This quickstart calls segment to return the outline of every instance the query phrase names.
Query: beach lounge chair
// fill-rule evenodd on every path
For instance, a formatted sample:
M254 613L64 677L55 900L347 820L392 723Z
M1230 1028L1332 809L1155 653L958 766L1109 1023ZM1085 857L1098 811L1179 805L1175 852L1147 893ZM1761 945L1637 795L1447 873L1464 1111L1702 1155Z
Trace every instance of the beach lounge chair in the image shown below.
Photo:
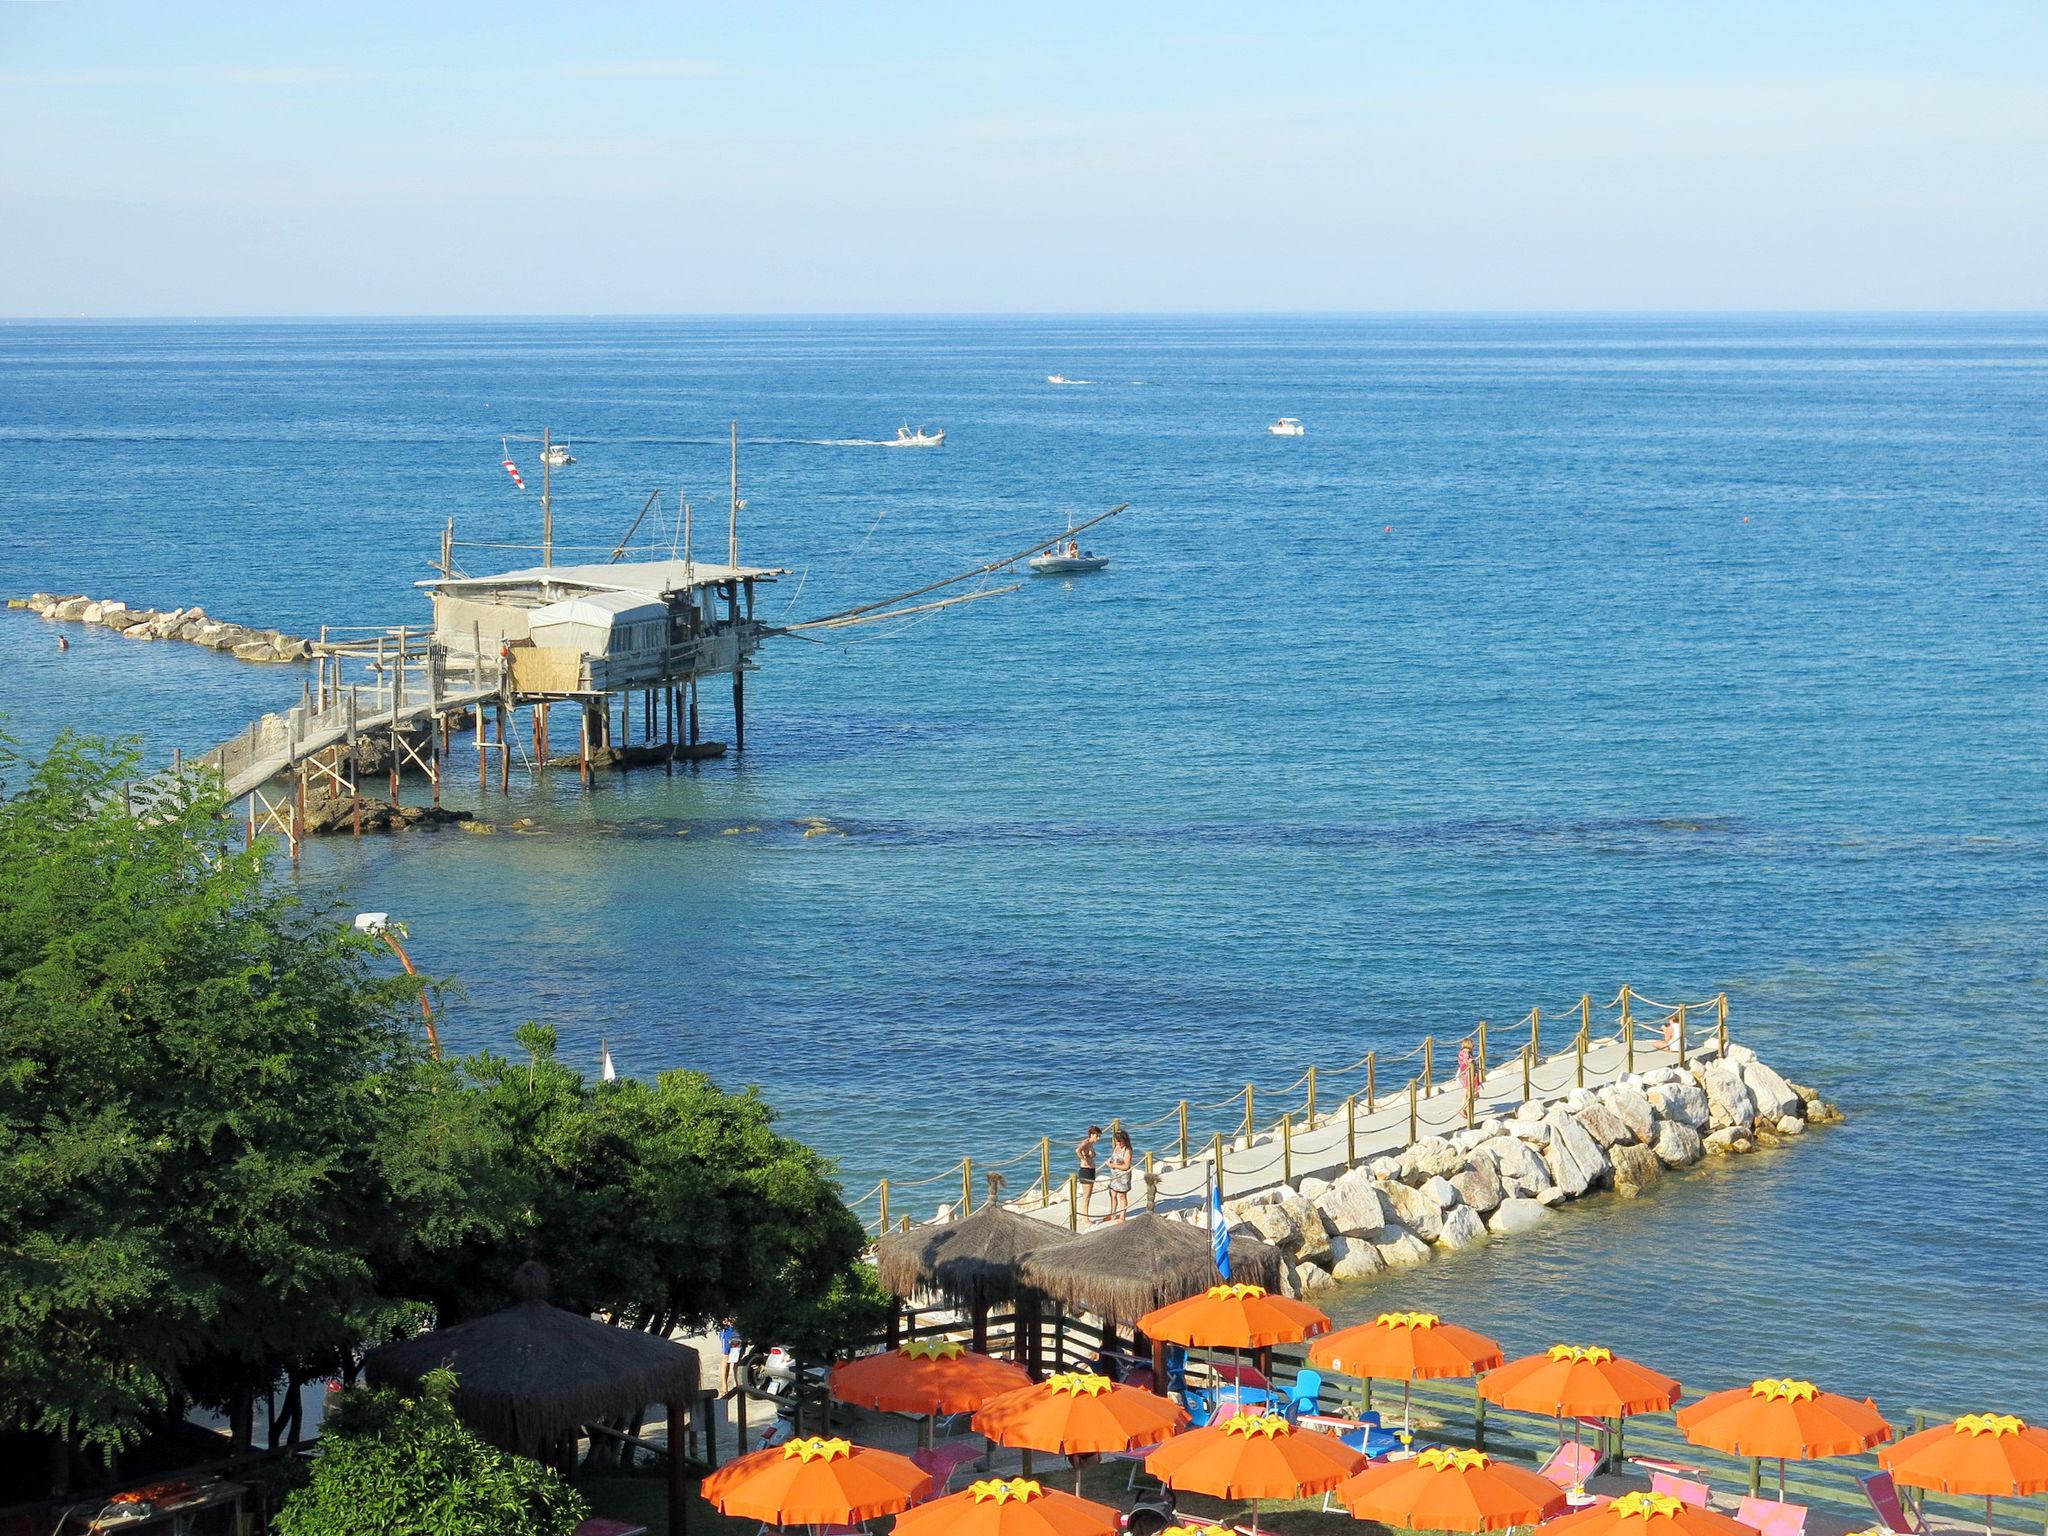
M1891 1474L1885 1470L1857 1477L1873 1510L1884 1528L1901 1536L1919 1536L1925 1527L1903 1504Z
M1660 1471L1652 1473L1650 1483L1652 1493L1675 1497L1685 1504L1702 1508L1708 1507L1710 1502L1710 1490L1704 1482L1682 1478Z
M1297 1373L1282 1407L1283 1413L1292 1420L1305 1413L1313 1415L1319 1412L1319 1401L1323 1378L1320 1371L1305 1367Z
M1130 1467L1126 1483L1126 1493L1135 1490L1138 1478L1143 1471L1145 1458L1153 1451L1158 1449L1158 1443L1154 1445L1134 1448L1126 1452L1110 1452L1107 1459L1117 1462L1128 1463Z
M932 1477L932 1486L927 1498L936 1498L950 1491L951 1482L960 1469L978 1460L982 1453L977 1446L957 1442L913 1450L910 1460Z
M1592 1446L1568 1442L1561 1445L1538 1470L1540 1475L1566 1491L1582 1486L1605 1468L1606 1458Z
M1753 1496L1744 1496L1739 1502L1734 1518L1740 1523L1758 1531L1764 1536L1802 1536L1808 1511L1806 1507Z

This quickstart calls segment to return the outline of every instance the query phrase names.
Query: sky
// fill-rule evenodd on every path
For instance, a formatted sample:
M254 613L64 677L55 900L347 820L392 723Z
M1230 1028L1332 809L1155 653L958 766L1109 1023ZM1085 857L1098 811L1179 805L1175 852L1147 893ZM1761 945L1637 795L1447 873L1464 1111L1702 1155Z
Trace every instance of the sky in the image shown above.
M337 5L0 0L0 315L131 316L1269 311L1994 310L2048 307L2048 2L1372 0L1336 5L1048 4L989 6L356 3Z

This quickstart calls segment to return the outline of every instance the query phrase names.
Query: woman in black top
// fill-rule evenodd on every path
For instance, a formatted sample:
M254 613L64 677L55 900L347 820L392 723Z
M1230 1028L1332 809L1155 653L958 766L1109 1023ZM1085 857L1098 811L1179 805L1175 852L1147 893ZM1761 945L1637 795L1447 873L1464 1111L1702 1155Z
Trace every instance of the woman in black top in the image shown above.
M1091 1124L1084 1139L1074 1148L1078 1166L1076 1182L1076 1198L1078 1206L1078 1224L1085 1227L1091 1219L1090 1208L1097 1171L1098 1148L1103 1128Z

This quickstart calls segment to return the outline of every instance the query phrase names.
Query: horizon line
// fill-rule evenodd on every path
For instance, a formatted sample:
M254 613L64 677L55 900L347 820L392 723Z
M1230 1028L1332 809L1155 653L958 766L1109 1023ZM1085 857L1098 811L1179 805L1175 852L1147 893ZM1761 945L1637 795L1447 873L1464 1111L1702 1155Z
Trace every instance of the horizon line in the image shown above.
M2002 308L1998 307L1839 309L1802 307L1646 308L1588 308L1131 310L826 310L546 312L298 312L231 314L40 314L0 315L0 325L201 324L488 322L583 323L617 321L1173 319L1555 319L1826 318L2031 318L2048 316L2048 308Z

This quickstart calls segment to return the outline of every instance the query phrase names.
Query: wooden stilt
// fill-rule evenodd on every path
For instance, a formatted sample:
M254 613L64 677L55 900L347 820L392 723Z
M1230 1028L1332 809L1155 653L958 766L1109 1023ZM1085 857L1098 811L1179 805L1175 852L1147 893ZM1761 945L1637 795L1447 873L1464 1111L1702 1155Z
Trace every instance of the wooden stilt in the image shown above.
M500 763L499 786L500 794L509 794L509 770L510 766L508 712L505 704L501 703L495 708L497 740Z
M489 785L486 722L482 704L478 703L473 708L475 741L479 765L479 793L481 797L487 794Z
M580 767L582 784L587 788L591 779L591 727L592 723L590 706L586 704L582 710L581 719Z
M734 749L736 753L744 751L744 670L735 667L732 684L734 731Z
M694 748L700 740L699 705L699 691L697 679L692 678L688 685L689 694L688 711L688 744Z
M429 724L429 770L432 783L433 804L437 810L441 804L441 777L442 739L445 734L445 716L436 716Z

